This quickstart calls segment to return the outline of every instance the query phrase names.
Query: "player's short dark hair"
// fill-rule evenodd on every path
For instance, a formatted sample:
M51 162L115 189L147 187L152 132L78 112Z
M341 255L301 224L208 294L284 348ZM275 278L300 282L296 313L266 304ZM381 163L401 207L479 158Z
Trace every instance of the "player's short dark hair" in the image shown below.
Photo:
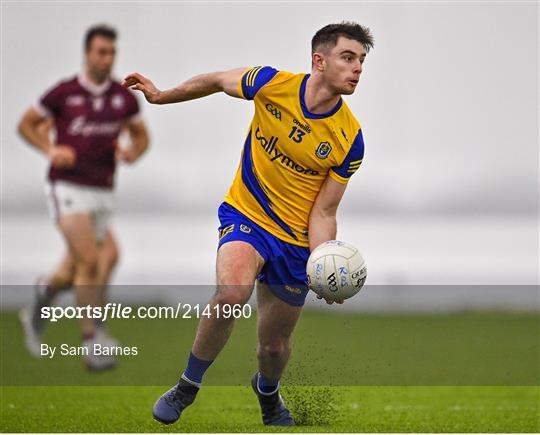
M312 54L316 52L322 45L327 45L331 48L335 46L339 37L343 37L360 42L364 47L367 53L374 45L374 40L369 28L362 26L358 23L344 21L337 24L331 24L327 25L316 32L312 39L311 45L312 49Z
M87 30L84 41L84 47L87 52L90 49L92 41L95 37L100 36L111 40L116 42L117 36L117 31L112 27L104 24L100 24L91 27Z

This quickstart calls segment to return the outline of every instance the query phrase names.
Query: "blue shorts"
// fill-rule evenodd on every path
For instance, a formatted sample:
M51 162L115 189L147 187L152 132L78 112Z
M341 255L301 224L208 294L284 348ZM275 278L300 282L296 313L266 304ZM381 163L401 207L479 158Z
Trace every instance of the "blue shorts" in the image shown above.
M229 204L222 203L218 211L220 223L218 248L225 243L233 241L242 241L251 244L263 258L265 263L257 279L262 283L268 284L273 294L288 304L294 306L303 306L308 292L306 270L306 266L310 253L309 248L288 243L281 240L259 226Z

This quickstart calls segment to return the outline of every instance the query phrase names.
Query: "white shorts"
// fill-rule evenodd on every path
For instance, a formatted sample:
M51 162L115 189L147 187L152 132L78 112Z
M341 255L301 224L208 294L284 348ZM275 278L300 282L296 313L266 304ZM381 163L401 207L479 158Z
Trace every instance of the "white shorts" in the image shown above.
M104 240L111 221L114 210L114 194L111 189L88 186L58 180L46 184L45 189L49 211L53 219L57 222L59 217L76 213L89 213L92 219L97 240L100 241Z

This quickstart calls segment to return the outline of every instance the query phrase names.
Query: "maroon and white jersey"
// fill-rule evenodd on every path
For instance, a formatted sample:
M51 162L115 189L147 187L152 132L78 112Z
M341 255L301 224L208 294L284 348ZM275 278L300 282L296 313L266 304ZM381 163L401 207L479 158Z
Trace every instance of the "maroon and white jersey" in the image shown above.
M132 92L122 86L117 82L110 80L98 86L90 82L82 74L71 79L63 81L45 93L40 99L36 107L39 112L54 119L57 144L71 146L76 154L76 162L74 167L66 169L49 168L49 180L63 180L84 185L112 188L114 183L115 161L115 153L118 136L125 121L139 113L138 102Z

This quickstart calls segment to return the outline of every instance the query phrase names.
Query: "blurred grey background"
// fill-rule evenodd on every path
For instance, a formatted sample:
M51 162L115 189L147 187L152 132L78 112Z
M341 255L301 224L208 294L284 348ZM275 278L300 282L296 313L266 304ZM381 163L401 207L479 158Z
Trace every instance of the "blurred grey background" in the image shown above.
M367 291L348 303L350 308L379 309L504 308L539 309L539 295L534 287L517 287L539 283L539 193L538 112L539 6L537 2L375 3L267 3L125 3L2 3L2 112L1 116L2 164L2 284L31 284L39 274L47 274L59 259L64 245L48 216L43 193L46 161L15 134L18 118L48 87L82 69L82 37L88 26L105 21L118 29L120 36L115 74L119 78L132 71L140 71L164 89L199 73L250 65L267 65L294 72L310 71L310 40L316 30L331 22L351 19L371 28L377 45L368 56L357 92L345 99L363 126L366 148L364 164L352 179L340 210L338 237L356 244L367 259L369 285L413 285L399 292ZM122 256L114 284L211 284L213 280L218 206L233 178L253 108L251 103L216 94L195 102L159 107L139 100L151 133L151 148L146 157L133 167L121 167L117 176L118 205L114 228L121 242ZM3 306L17 306L30 296L5 290L2 299ZM416 285L465 285L454 294ZM499 290L488 285L516 286L513 291Z

